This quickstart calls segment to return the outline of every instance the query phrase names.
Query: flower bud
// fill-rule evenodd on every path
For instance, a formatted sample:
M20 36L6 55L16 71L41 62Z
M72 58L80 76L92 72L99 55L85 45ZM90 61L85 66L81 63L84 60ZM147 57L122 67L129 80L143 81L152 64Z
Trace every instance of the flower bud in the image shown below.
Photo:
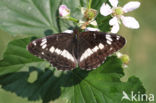
M81 8L81 12L84 16L84 18L88 21L93 20L97 15L97 11L94 9Z
M64 18L69 18L70 14L70 9L65 5L60 5L59 10L59 15Z
M121 58L121 59L124 64L128 64L130 60L129 56L127 54L123 54Z
M127 54L123 54L120 52L116 52L116 56L120 59L121 59L121 60L123 64L122 63L123 68L127 68L128 66L128 64L130 60L129 56Z

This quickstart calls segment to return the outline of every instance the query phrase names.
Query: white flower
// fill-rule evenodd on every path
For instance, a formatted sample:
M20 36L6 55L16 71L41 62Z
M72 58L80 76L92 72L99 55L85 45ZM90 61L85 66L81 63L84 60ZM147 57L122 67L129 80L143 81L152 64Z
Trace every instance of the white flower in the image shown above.
M101 15L105 16L112 15L113 18L109 21L109 23L112 27L111 32L113 33L117 33L119 30L119 24L121 23L120 20L121 20L125 27L126 26L128 28L134 29L138 29L140 27L138 21L133 17L127 16L123 16L123 14L127 13L136 9L139 8L140 4L141 3L137 1L133 1L129 2L122 7L119 7L118 4L118 0L109 0L109 1L112 6L112 8L108 5L110 4L104 3L103 4L100 9L100 11Z
M64 18L68 18L70 15L70 9L67 9L69 8L65 5L60 5L59 10L59 15Z

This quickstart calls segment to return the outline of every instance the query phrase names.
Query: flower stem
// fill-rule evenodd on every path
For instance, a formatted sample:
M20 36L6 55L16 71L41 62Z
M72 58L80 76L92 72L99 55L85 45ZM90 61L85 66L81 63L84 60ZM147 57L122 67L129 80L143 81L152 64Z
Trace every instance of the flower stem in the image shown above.
M91 8L92 0L89 0L88 9L90 9Z
M76 23L80 22L79 21L78 19L71 17L69 17L68 20L70 20Z
M91 24L89 25L94 28L98 28L99 27Z

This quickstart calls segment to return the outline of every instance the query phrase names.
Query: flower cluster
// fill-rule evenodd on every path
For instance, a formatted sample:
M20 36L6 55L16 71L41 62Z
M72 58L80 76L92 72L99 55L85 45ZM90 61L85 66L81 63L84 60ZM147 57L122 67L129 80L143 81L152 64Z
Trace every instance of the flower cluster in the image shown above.
M138 22L134 17L128 16L124 16L124 14L132 11L140 7L140 2L136 1L131 1L124 5L123 7L119 6L118 7L118 3L119 1L117 0L109 0L109 1L111 5L110 5L107 3L103 3L100 9L100 11L101 15L106 16L112 15L112 19L110 19L109 24L112 27L111 30L112 33L117 33L119 30L121 22L124 26L128 28L134 29L138 29L140 27ZM71 20L75 22L79 23L79 25L83 28L81 29L92 30L94 31L95 29L96 31L100 29L94 28L92 29L91 27L87 28L88 25L92 25L96 27L97 27L97 22L96 24L95 18L97 14L96 10L90 8L88 9L89 8L84 8L82 9L82 13L86 19L87 21L82 20L78 20L74 18L70 17L70 9L65 5L61 5L59 8L59 15L63 18Z
M126 26L128 28L134 29L138 29L139 28L139 24L135 18L133 17L128 16L124 16L124 14L134 10L138 8L140 6L140 2L136 1L132 1L127 3L127 4L122 7L118 6L118 0L109 0L109 1L111 5L110 7L109 4L105 3L104 2L100 9L100 11L101 15L106 16L111 15L112 17L112 18L109 22L109 23L112 27L111 32L113 33L117 33L119 30L119 24L121 23L120 20L121 20L125 27ZM112 5L112 9L111 7Z

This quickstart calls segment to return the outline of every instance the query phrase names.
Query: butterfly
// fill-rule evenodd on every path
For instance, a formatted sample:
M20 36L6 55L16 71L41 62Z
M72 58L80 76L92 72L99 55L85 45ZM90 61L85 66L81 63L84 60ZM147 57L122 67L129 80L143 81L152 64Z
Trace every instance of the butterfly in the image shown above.
M59 70L71 70L77 67L78 65L81 69L86 70L91 70L96 68L101 65L105 61L107 56L111 55L115 52L119 50L124 46L126 42L125 38L116 34L100 32L96 31L92 31L80 32L75 31L72 33L61 33L55 34L38 39L35 40L28 44L27 48L29 52L36 56L46 60L49 61L52 66L57 68Z

